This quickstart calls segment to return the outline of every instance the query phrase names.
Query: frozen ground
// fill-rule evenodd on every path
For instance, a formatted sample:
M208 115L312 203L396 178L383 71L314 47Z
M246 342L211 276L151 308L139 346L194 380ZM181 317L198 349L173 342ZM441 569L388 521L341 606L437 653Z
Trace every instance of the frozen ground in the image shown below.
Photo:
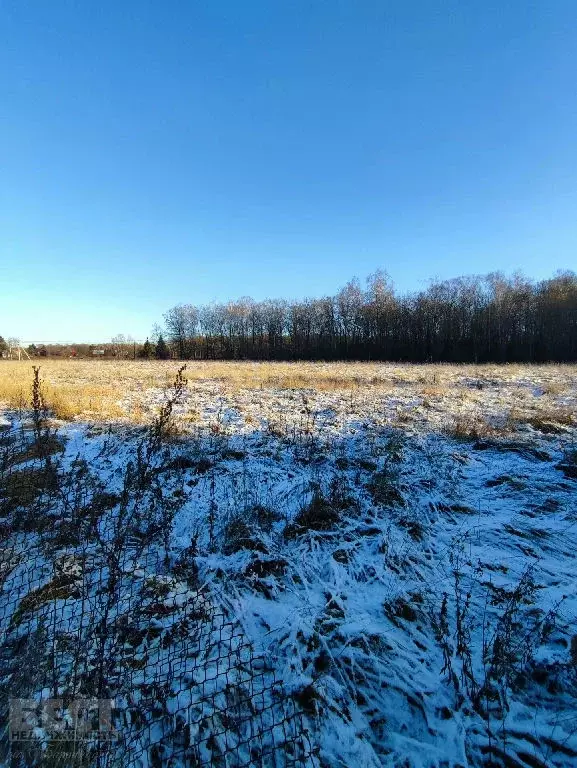
M347 388L232 387L216 379L195 379L177 413L180 433L173 446L184 474L185 500L177 512L171 534L172 552L192 552L201 582L215 588L236 616L253 646L274 659L278 675L303 712L318 765L429 768L492 765L532 768L577 766L577 411L577 380L574 367L462 369L374 366L380 378ZM121 472L132 431L117 426L109 436L100 425L62 424L69 459L82 452L100 472ZM161 389L132 390L120 404L152 415L165 396ZM104 439L118 442L118 451L98 459Z

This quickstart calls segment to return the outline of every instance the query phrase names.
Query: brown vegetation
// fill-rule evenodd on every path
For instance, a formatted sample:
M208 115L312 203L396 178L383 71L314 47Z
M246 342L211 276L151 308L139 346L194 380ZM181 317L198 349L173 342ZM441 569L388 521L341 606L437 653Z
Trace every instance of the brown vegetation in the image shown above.
M528 424L541 431L574 424L577 366L563 365L532 366L526 365L482 366L437 364L429 365L363 363L291 363L190 361L186 374L191 386L191 397L179 418L185 427L203 426L202 408L217 396L224 396L229 406L238 409L247 424L257 425L263 416L270 425L280 414L289 421L311 418L315 411L330 406L349 413L362 409L369 417L393 408L391 418L401 423L423 418L458 437L466 439L483 437L494 432L514 431ZM151 417L160 402L161 392L173 381L176 365L175 361L137 360L45 360L41 361L40 372L45 402L56 418L143 423ZM28 361L0 360L0 408L24 409L31 406L30 385L33 365Z

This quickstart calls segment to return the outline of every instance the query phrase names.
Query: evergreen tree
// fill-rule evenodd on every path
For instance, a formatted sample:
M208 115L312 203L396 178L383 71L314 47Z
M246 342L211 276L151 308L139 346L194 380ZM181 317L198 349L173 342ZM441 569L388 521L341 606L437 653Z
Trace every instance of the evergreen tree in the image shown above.
M147 337L143 346L139 351L139 357L146 359L152 358L153 354L153 349L151 343Z
M168 359L170 355L168 347L166 343L163 338L162 334L160 334L156 346L155 351L155 355L156 359L164 360Z

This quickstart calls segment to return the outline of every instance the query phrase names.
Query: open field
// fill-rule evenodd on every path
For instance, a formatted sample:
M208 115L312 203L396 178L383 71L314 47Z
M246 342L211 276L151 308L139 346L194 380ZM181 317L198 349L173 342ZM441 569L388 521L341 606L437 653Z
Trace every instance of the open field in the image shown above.
M190 385L190 394L183 412L184 421L211 426L218 408L235 407L248 425L261 424L263 419L293 424L301 410L294 405L306 396L311 413L318 407L333 407L343 416L374 416L391 421L445 427L472 431L507 432L527 423L574 424L577 401L577 365L427 365L364 363L303 363L215 362L188 361L186 375ZM38 360L45 398L56 416L62 419L131 421L139 424L149 419L165 388L170 384L179 365L176 361L109 361ZM11 408L29 407L32 365L29 361L0 361L0 402Z
M148 765L232 765L423 768L573 768L577 763L577 366L491 366L359 364L188 363L188 386L170 396L166 388L178 368L177 362L43 362L47 399L62 420L32 421L26 408L31 364L0 362L0 398L6 401L0 438L0 525L4 539L0 569L0 652L7 681L29 699L50 687L57 670L59 691L94 691L94 669L107 670L107 692L137 710L121 765L136 765L134 750L157 749L161 733L164 759ZM219 663L249 649L265 671L239 682L248 659L220 674ZM239 731L257 716L259 748L275 752L262 760L244 746ZM182 722L188 723L192 744L202 744L198 763L182 751ZM234 627L244 650L221 651L224 627ZM250 714L229 714L250 687ZM148 431L142 425L166 413L167 402L172 406L165 426ZM283 691L271 699L272 673ZM218 662L199 662L217 648ZM195 719L200 700L206 720ZM1 682L0 710L8 688Z

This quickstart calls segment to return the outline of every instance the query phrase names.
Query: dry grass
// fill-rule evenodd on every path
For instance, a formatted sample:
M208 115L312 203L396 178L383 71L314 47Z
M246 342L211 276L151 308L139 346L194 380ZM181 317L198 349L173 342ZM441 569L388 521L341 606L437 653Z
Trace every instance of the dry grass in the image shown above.
M577 413L574 407L548 405L548 403L542 407L531 412L524 411L512 410L509 416L509 421L511 425L527 424L539 431L546 433L551 432L555 432L559 426L564 427L570 427L577 426Z
M427 385L421 389L421 394L428 398L438 398L443 397L449 393L449 388L437 385Z
M126 415L118 403L120 391L112 382L108 384L93 384L82 381L75 381L73 377L61 376L59 370L56 377L51 369L47 376L45 366L42 366L43 382L43 394L47 405L56 418L70 420L77 416L93 416L97 418L114 419ZM29 364L8 362L0 366L0 399L11 408L24 409L31 407L31 392L32 370ZM18 366L17 371L13 370L12 366Z
M123 402L127 396L164 388L172 382L178 363L171 361L99 361L45 360L40 363L44 394L47 404L59 419L71 419L77 416L110 419L129 417L133 422L146 419L146 414L137 402L129 406ZM191 383L211 381L220 384L225 390L252 389L310 389L323 392L360 390L369 387L384 388L391 385L391 379L385 374L378 375L376 365L360 364L268 363L204 362L190 361L186 375ZM0 361L0 401L12 408L20 409L29 407L32 364L28 361Z
M447 426L447 433L456 439L463 440L478 440L487 437L496 433L496 431L484 418L480 417L475 418L471 417L467 418L457 418L453 424Z
M531 398L532 416L537 419L548 410L547 419L554 410L556 417L567 412L567 404L557 401L562 394L573 399L576 393L577 366L547 365L539 366L517 365L427 365L364 363L290 363L189 361L186 374L191 386L234 396L238 392L256 390L269 393L280 390L306 390L316 397L322 395L370 400L382 395L423 398L424 395L459 410L465 402L480 410L490 397L510 399L510 406L525 404L518 401L519 382L525 382L524 397ZM107 361L47 359L39 362L46 403L60 419L119 420L144 421L149 417L152 394L161 390L172 382L179 363L175 361ZM0 361L0 403L11 408L29 407L32 365L29 361ZM530 389L534 386L546 394L536 399ZM197 418L192 411L188 420L193 421Z

